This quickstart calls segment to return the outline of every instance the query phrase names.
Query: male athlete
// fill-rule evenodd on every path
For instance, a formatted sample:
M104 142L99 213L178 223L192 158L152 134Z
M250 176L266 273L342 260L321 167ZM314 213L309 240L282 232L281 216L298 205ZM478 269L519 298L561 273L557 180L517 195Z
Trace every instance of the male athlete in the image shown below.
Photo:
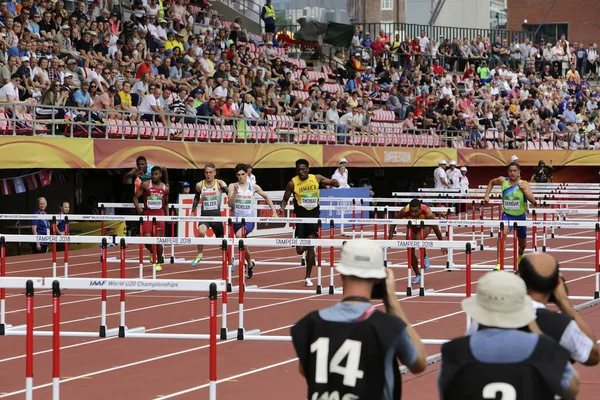
M151 180L142 183L140 187L136 192L134 197L133 202L138 213L148 216L164 216L168 215L168 202L169 186L161 181L162 175L162 169L158 166L153 166L151 172ZM150 263L156 262L156 271L162 271L161 263L164 263L163 252L163 245L157 245L157 256L158 260L153 259L151 244L146 244L146 248L150 251ZM152 218L143 223L143 235L149 237L153 236L153 227ZM156 236L163 236L165 228L165 221L156 221ZM144 195L144 209L140 209L139 198Z
M274 218L278 217L277 211L270 197L257 185L250 182L248 178L248 168L246 164L236 164L235 171L238 182L230 184L228 190L228 204L232 212L232 216L240 221L233 224L233 226L236 238L243 238L244 234L241 222L241 218L255 217L255 212L253 200L255 194L261 195L272 210L272 215ZM255 264L251 257L248 246L245 246L245 260L248 268L247 275L248 279L252 278ZM251 222L245 222L245 235L248 235L255 227L255 223ZM232 258L232 267L235 262Z
M209 216L220 217L221 213L222 193L227 193L227 185L223 180L215 179L216 171L216 167L212 162L205 165L204 171L205 179L196 184L196 193L193 201L192 214L194 213L198 205L200 198L202 199L200 216ZM209 228L213 230L215 237L220 238L224 238L224 228L222 222L200 222L198 225L198 238L204 238ZM202 260L204 245L198 245L198 254L196 258L192 263L192 267L196 267Z
M418 220L427 219L435 219L434 214L428 206L422 204L420 200L415 198L403 209L395 213L395 219L414 219ZM417 255L418 249L413 249L411 262L415 277L412 282L414 284L418 284L421 279L421 273L419 267L419 262ZM426 240L432 229L435 233L439 241L443 241L443 236L437 224L432 226L423 226L423 236ZM420 225L411 227L413 240L421 240L421 229ZM424 261L424 265L426 272L430 267L430 261L427 253L425 250ZM395 232L396 224L390 225L389 232L389 240L392 240ZM441 250L443 255L447 255L447 249L443 248ZM407 232L407 239L409 237Z
M292 194L294 194L294 212L297 218L320 218L319 193L319 184L336 187L340 187L338 180L331 180L319 175L309 174L309 164L307 160L303 159L296 160L296 175L292 180L288 182L281 204L281 210L284 211L289 199ZM310 279L312 269L315 264L315 254L314 247L296 246L297 255L302 255L306 250L306 267L305 286L309 287L314 285ZM318 238L318 224L314 224L296 223L295 238Z
M489 196L493 187L498 184L502 189L502 220L505 221L504 234L505 239L513 229L513 221L526 221L527 200L535 206L537 204L528 182L520 179L520 165L514 161L508 165L508 177L501 176L492 180L488 184L484 199L485 204L489 204ZM518 226L517 230L518 242L518 263L520 262L526 248L527 230L527 226ZM500 238L498 238L497 253L497 263L494 269L499 271L500 267Z

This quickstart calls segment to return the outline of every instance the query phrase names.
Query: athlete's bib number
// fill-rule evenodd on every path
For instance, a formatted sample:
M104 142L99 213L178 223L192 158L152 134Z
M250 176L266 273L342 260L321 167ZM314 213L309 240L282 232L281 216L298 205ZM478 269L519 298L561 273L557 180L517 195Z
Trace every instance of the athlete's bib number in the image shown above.
M161 198L160 200L154 199L148 199L147 201L147 205L149 209L154 209L152 210L160 209L163 207L163 203Z
M504 208L507 210L515 211L520 210L521 206L521 202L518 200L505 200L504 203Z
M311 344L311 353L316 353L315 383L328 384L328 374L333 373L338 374L343 376L343 385L350 387L355 387L358 379L362 379L364 375L363 371L359 369L362 346L362 342L348 339L344 342L332 357L328 365L330 338L320 338ZM344 359L346 361L344 366Z
M499 400L517 400L517 393L515 388L511 385L507 383L503 382L494 382L486 385L483 389L482 395L483 399L496 399L499 392L500 396Z
M302 200L302 206L305 208L313 208L317 207L318 203L317 202L317 198L315 197L304 197L303 195Z

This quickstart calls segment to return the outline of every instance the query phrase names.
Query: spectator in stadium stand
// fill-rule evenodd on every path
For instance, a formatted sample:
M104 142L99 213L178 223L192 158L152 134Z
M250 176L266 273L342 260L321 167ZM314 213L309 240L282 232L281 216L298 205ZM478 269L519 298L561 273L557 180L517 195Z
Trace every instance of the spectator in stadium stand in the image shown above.
M49 221L41 219L39 220L32 220L31 224L32 234L35 235L48 235L51 233L50 228ZM39 215L46 215L47 201L44 197L39 197L36 202L36 211L32 214ZM46 253L48 248L48 242L35 242L31 244L33 254L42 253Z
M181 187L181 194L190 194L190 186L189 182L182 182Z
M347 158L341 158L339 162L340 166L336 170L333 175L331 179L336 180L339 184L338 188L350 188L349 181L349 174L347 168L346 169L347 163Z
M479 281L477 287L477 295L463 300L462 307L466 314L480 325L480 329L474 334L455 339L442 345L442 361L438 379L438 388L441 399L448 400L498 398L499 393L501 399L554 399L556 395L574 399L579 392L580 381L579 375L569 361L569 353L550 337L541 333L537 325L531 297L527 293L526 285L520 277L508 271L498 271L485 274Z
M70 204L67 200L60 203L59 212L59 217L57 221L57 235L66 235L66 226L65 217L70 211ZM64 251L65 247L65 243L57 243L56 247L58 251Z
M419 336L408 320L395 295L395 282L392 270L384 268L382 248L372 240L350 240L343 248L340 262L336 267L343 280L343 300L331 307L309 313L291 328L292 341L299 360L299 371L307 383L307 399L321 398L356 399L360 398L401 399L402 382L398 364L399 359L414 375L423 372L426 367L426 352ZM384 284L381 295L387 312L378 311L371 303L375 283ZM342 367L344 358L347 363Z
M525 256L519 264L518 274L523 280L527 288L527 293L532 299L532 305L536 315L536 322L542 332L552 338L570 353L571 360L587 366L594 366L599 364L600 354L596 338L591 328L583 319L581 315L570 305L565 283L560 273L558 261L548 253L533 253ZM474 321L467 331L468 335L478 331L480 325ZM559 309L561 313L547 310L548 303L554 303Z
M540 160L537 167L535 169L533 174L531 178L531 182L542 183L552 182L552 171L553 173L552 161L550 161L550 164L547 168L543 160Z
M442 189L451 188L446 171L447 162L444 160L439 160L439 166L434 171L434 185L435 189Z

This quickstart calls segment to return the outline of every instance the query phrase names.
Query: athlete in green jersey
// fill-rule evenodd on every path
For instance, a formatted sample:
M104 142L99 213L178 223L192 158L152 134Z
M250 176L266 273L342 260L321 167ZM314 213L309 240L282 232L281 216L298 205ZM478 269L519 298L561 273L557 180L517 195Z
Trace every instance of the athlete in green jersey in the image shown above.
M531 202L535 207L536 201L528 182L520 179L520 165L515 162L511 162L508 166L508 177L501 176L490 181L488 185L484 198L484 203L489 204L489 196L492 189L496 184L502 187L502 220L505 221L504 232L505 239L513 228L513 221L526 221L527 201ZM518 262L520 262L526 248L527 234L527 228L524 226L517 226L518 248ZM498 238L497 251L497 263L495 269L500 270L500 243Z

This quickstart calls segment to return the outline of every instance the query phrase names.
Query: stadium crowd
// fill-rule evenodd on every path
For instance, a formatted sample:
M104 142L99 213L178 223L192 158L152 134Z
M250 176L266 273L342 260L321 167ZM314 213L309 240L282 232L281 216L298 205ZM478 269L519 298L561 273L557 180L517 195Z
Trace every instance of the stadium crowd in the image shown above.
M382 30L374 36L358 27L350 49L338 49L321 71L311 70L302 59L291 57L294 47L288 41L293 35L282 29L274 35L255 35L242 28L242 20L226 21L205 2L133 0L128 21L111 4L75 3L75 10L68 13L62 0L9 0L0 5L0 48L1 74L0 102L16 103L6 114L16 113L19 128L28 127L27 117L34 114L37 119L71 120L111 125L111 121L146 121L163 125L192 124L243 127L266 127L276 132L286 130L329 132L340 143L394 145L406 145L406 140L363 141L355 136L405 133L436 139L426 145L483 148L541 148L578 149L597 148L600 137L597 126L600 89L590 83L598 77L597 44L570 43L563 37L555 43L519 41L519 37L510 38L427 38L425 31L417 38L400 38ZM10 131L5 121L0 130Z

